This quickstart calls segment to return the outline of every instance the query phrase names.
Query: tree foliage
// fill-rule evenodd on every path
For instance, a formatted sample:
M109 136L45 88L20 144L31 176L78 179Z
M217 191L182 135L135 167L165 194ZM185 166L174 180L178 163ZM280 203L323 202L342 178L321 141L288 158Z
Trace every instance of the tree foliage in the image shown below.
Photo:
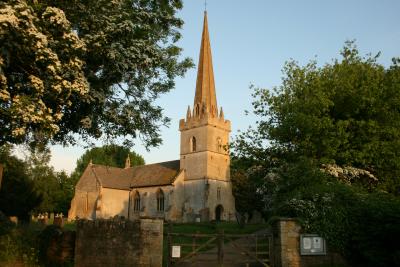
M390 67L386 68L377 62L378 56L361 57L352 42L348 42L341 53L343 58L320 67L313 61L303 67L292 61L288 62L284 68L285 77L281 86L271 91L267 89L256 88L254 92L254 112L260 119L255 127L240 135L236 142L238 156L249 157L262 161L267 157L269 161L280 160L296 160L299 156L304 156L321 164L336 164L340 166L351 166L371 171L380 181L380 188L399 195L400 193L400 59L394 59Z
M298 218L302 225L305 232L312 233L318 233L327 239L329 247L343 254L352 266L374 267L379 266L396 266L400 259L400 246L396 240L400 235L400 199L388 193L376 192L370 193L358 187L342 183L335 178L322 172L306 159L302 159L297 162L283 165L275 170L275 179L266 181L272 193L269 213L279 216Z
M44 147L36 146L36 147L27 148L26 151L28 152L24 163L27 165L27 173L34 185L35 191L41 195L43 201L34 210L34 212L51 212L67 214L74 191L74 182L64 171L56 172L50 164L51 155L49 147Z
M252 218L254 211L264 213L265 209L264 199L267 194L266 193L267 188L264 187L264 180L265 174L263 168L259 168L250 160L233 158L231 162L231 170L232 192L235 197L235 209L240 215L239 223L244 226L246 215L249 220Z
M299 66L295 61L290 61L285 65L282 85L271 91L267 89L255 88L253 105L255 114L259 119L254 127L240 134L233 143L233 163L240 162L231 169L245 175L248 185L241 188L257 188L256 193L261 192L262 211L269 217L274 216L297 217L306 231L320 234L328 240L329 246L341 252L353 266L397 266L400 259L400 248L396 241L400 234L399 222L400 206L400 108L400 59L393 59L392 65L386 68L377 62L379 55L361 57L353 42L347 42L341 53L342 58L319 67L314 60L305 66ZM231 180L235 184L235 173Z
M0 3L0 121L2 125L0 129L0 144L7 142L15 143L52 141L66 144L75 143L78 136L89 142L91 138L114 138L122 135L128 143L139 136L148 147L158 145L161 141L158 131L159 127L168 123L160 107L153 103L156 98L174 88L174 77L183 75L188 67L193 66L189 59L180 60L181 49L175 45L180 37L179 30L184 22L176 17L176 13L182 6L182 0L137 0L133 1L123 0L112 1L102 0L47 1L7 0Z
M24 161L20 160L14 156L12 156L10 147L6 146L0 148L0 161L4 163L4 169L2 185L0 192L0 209L6 216L15 216L24 221L29 221L29 213L41 203L42 199L40 193L36 191L34 183L29 177L27 167Z

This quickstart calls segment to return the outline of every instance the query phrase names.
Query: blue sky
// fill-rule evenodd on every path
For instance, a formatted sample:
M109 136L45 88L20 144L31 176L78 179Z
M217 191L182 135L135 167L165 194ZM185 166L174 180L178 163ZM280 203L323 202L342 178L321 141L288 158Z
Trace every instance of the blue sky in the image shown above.
M255 121L255 118L244 116L244 110L251 110L251 97L250 84L260 87L269 88L280 85L282 76L282 68L286 60L293 59L303 65L314 58L321 65L339 57L339 53L346 40L355 40L362 55L381 52L379 62L386 66L390 65L392 57L400 57L400 0L337 0L333 1L311 0L294 0L280 1L258 0L241 1L237 0L207 0L209 28L212 50L218 105L223 107L226 119L232 120L232 138L239 129L244 130ZM163 145L147 152L139 142L132 149L144 156L146 163L151 163L179 159L179 134L178 127L179 119L184 118L188 104L192 105L195 89L196 69L190 69L184 78L177 78L175 90L161 97L158 104L164 108L166 115L172 119L170 127L162 129ZM184 6L179 15L185 22L179 44L183 49L183 56L192 58L197 65L203 19L204 0L184 0ZM69 172L75 168L75 162L84 152L84 147L69 147L53 146L51 164L58 170L64 169Z

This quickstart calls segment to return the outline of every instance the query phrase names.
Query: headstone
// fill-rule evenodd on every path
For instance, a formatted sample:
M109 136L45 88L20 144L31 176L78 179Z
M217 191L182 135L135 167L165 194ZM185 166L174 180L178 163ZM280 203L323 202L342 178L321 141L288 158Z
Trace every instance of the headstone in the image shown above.
M10 216L9 219L10 221L16 224L18 224L18 217L14 216Z
M38 222L44 225L47 225L48 224L48 220L47 213L42 214L41 212L38 216Z
M62 228L64 225L64 220L62 216L60 216L57 214L54 219L53 222L53 224L58 226Z

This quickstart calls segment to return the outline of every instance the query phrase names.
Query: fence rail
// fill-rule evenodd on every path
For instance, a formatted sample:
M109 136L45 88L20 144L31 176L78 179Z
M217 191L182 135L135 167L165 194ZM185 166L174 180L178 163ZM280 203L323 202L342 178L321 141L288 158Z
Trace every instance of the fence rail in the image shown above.
M205 266L209 267L220 266L260 266L273 267L273 255L272 250L273 236L270 232L250 234L225 234L222 230L214 234L204 234L196 233L192 234L168 232L166 233L168 250L168 257L167 266L171 267L198 266Z

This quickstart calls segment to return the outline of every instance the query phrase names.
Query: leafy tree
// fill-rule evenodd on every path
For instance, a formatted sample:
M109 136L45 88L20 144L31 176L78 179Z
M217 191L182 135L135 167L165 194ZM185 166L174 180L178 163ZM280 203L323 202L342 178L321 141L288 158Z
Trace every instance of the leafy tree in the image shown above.
M73 197L74 193L75 180L73 180L73 178L63 171L61 172L57 172L56 175L56 179L58 183L59 187L59 190L55 197L56 201L56 204L55 209L57 212L61 212L65 215L68 214L68 209L69 211L71 201Z
M26 163L11 155L11 150L9 146L0 147L0 161L4 163L4 174L2 187L0 191L0 209L6 216L16 216L23 221L29 221L29 213L41 203L42 199L41 195L35 190L34 182L29 178Z
M352 266L374 267L379 266L396 266L400 258L400 247L396 240L400 235L400 227L398 223L400 219L400 199L390 194L379 192L370 193L359 187L348 185L321 171L310 161L303 158L294 163L284 164L275 170L274 183L268 183L273 194L268 212L274 215L298 218L306 232L318 233L327 239L330 248L336 250L346 257Z
M74 97L81 98L88 94L89 87L83 72L83 62L80 55L85 51L85 45L73 31L70 23L60 9L52 7L48 7L40 13L36 12L27 1L6 1L0 4L0 96L0 120L1 124L0 145L6 142L19 143L23 142L33 134L40 134L48 137L60 131L59 127L65 110L70 108Z
M86 168L91 161L94 164L98 164L110 166L124 168L127 157L129 155L131 166L142 165L146 164L143 157L139 155L125 147L113 144L100 147L96 147L88 150L77 160L77 165L71 176L75 182L79 179Z
M27 173L31 180L33 181L35 190L42 196L42 201L40 205L35 208L35 212L62 212L63 214L67 214L71 200L73 196L73 180L64 172L56 172L53 167L49 165L51 156L50 149L44 146L37 146L33 147L26 147L27 154L25 159L25 163L27 166Z
M128 144L139 135L147 147L158 145L161 141L158 131L159 127L168 123L168 118L164 117L161 108L155 104L154 100L174 87L174 77L183 75L192 62L188 59L179 60L181 49L175 45L180 38L179 30L184 22L176 17L176 11L182 8L182 0L119 0L115 1L101 0L48 1L9 0L0 2L0 124L0 145L6 143L42 142L51 141L65 144L76 143L76 138L81 137L90 142L90 138L113 138L123 136Z
M343 58L320 67L313 61L303 67L292 61L286 63L284 70L285 74L282 85L272 90L257 88L254 93L254 112L260 119L255 127L241 134L236 141L236 153L240 156L254 159L262 162L275 160L296 161L299 157L304 156L321 164L336 164L340 166L350 166L366 170L374 174L379 180L380 188L395 194L400 194L400 74L400 59L393 59L393 63L388 69L376 62L379 55L362 58L352 42L348 42L341 53Z
M348 42L342 51L342 59L320 67L314 61L302 67L292 60L285 65L283 83L272 91L265 89L255 88L253 102L254 112L259 118L256 126L240 134L233 144L234 148L234 159L242 161L239 165L241 172L248 173L253 168L258 169L257 175L248 175L251 183L255 183L263 190L262 207L264 214L298 218L306 231L318 233L327 238L329 246L341 252L350 262L352 266L396 266L400 258L400 248L395 241L400 234L399 220L400 208L400 183L399 179L400 173L400 135L400 59L393 59L393 63L388 69L377 63L378 55L362 58L352 42ZM380 190L372 190L377 177Z
M266 191L264 178L265 176L263 168L259 168L250 161L243 159L232 158L231 165L231 171L232 191L235 198L235 207L240 216L238 221L241 226L244 226L246 215L248 219L252 218L254 211L265 212L264 201Z

